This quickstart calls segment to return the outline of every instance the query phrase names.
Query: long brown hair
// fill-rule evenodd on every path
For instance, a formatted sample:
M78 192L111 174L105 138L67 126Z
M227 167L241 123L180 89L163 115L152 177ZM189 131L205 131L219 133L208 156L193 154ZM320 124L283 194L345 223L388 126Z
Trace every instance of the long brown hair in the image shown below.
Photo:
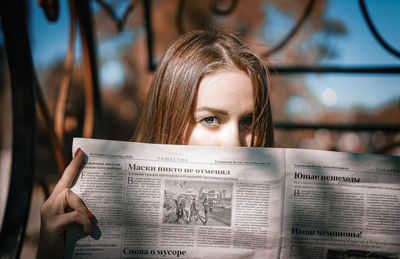
M132 141L163 144L185 144L185 138L194 122L194 114L199 82L204 77L218 71L235 69L243 72L248 75L252 82L253 88L254 107L253 122L251 128L252 135L251 146L273 147L273 128L268 89L268 72L261 57L249 48L234 35L228 32L214 30L212 31L192 31L183 35L170 46L156 72L137 128Z

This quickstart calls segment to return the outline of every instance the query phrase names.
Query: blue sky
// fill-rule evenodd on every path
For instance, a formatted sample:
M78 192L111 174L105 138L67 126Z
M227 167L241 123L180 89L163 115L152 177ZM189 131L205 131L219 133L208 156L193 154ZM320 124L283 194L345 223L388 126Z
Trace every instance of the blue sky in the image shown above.
M37 5L36 1L29 1L32 12L30 18L31 20L30 26L31 32L31 37L32 53L35 66L41 67L50 65L56 60L62 60L64 59L68 43L69 22L67 1L63 0L64 1L59 1L60 5L60 18L54 23L49 22L44 15L42 9Z
M45 67L50 65L57 61L63 61L65 57L67 49L69 37L69 8L66 0L60 1L60 15L58 19L55 23L49 22L44 15L42 10L35 2L31 2L32 13L31 14L31 27L32 31L31 36L31 43L34 63L36 67ZM121 86L124 81L125 73L123 65L119 61L119 48L130 45L133 40L134 34L133 30L125 30L115 36L97 43L98 62L100 62L99 71L100 81L101 85L110 86ZM75 63L81 55L81 47L78 33L77 32L75 43ZM125 8L129 1L121 1L121 4L117 6L117 13L121 13ZM91 4L95 11L99 6L96 4Z
M400 75L344 74L310 74L296 75L297 79L302 76L310 92L328 109L341 109L348 110L361 107L371 111L393 102L400 102ZM357 0L329 0L327 8L326 19L339 21L346 26L347 32L344 36L328 38L329 44L337 54L332 58L322 60L318 63L322 65L353 66L361 66L400 65L400 59L383 49L370 32L364 20ZM394 0L387 0L381 1L367 0L366 5L372 19L379 32L392 47L400 51L400 35L399 31L400 23L398 16L400 12L400 1ZM263 35L266 40L270 41L272 46L282 38L294 26L295 20L287 15L282 13L270 5L266 5L267 26L263 27ZM290 100L287 107L292 114L313 113L313 106L301 97L296 97ZM323 34L316 33L311 39L316 41L323 39ZM305 65L313 62L305 60Z
M400 75L370 75L308 74L303 76L309 89L321 102L334 109L350 109L356 107L362 107L373 110L393 101L400 101ZM326 64L346 66L357 65L400 65L400 59L386 52L373 37L369 31L363 18L357 0L331 0L328 5L327 16L340 21L345 25L348 31L347 36L330 39L338 55L332 59L322 60L320 64ZM34 1L31 2L32 12L31 16L32 40L32 49L34 62L37 67L44 67L52 63L56 60L63 60L67 48L69 24L68 7L65 0L62 0L60 8L61 14L57 23L48 23L41 10ZM135 36L134 30L128 30L117 36L101 42L98 46L99 59L101 64L100 69L100 77L102 85L111 85L118 86L122 84L124 79L124 69L118 60L119 56L118 48L129 45ZM379 31L392 46L400 51L400 35L399 31L400 21L398 17L400 13L400 1L394 0L367 0L366 4L374 22ZM289 28L292 22L273 15L270 22L276 19L270 28L279 28L279 26ZM333 94L336 98L330 100L322 97L325 91L325 97ZM122 1L119 10L123 10L127 1ZM80 49L77 45L77 56L80 56ZM300 106L296 106L298 111Z
M318 98L326 88L334 89L337 95L337 104L333 107L340 108L365 107L368 109L374 109L393 101L399 101L400 95L400 75L351 75L347 74L339 75L327 75L321 76L314 74L306 76L306 81L309 88ZM352 1L336 0L330 2L327 15L335 18L345 23L348 30L347 36L337 39L335 46L338 51L339 55L335 58L329 61L323 61L322 64L357 65L355 64L368 65L400 65L400 58L394 56L382 48L370 32L363 18L357 1L351 0ZM366 1L367 8L375 25L381 34L391 46L400 51L400 32L399 34L400 20L398 16L400 13L400 1L392 0L386 0L382 1Z

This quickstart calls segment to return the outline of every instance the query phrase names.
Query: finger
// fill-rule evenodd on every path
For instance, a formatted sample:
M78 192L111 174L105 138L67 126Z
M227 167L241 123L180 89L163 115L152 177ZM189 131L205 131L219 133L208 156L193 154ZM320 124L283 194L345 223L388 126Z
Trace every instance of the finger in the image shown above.
M68 190L65 196L66 198L66 202L68 205L68 206L77 211L83 215L87 216L89 218L93 218L93 215L83 202L79 197L79 196L74 193L69 189ZM66 208L65 206L64 209Z
M86 216L77 211L73 211L59 216L57 220L60 225L60 227L64 229L72 224L78 224L82 226L84 232L88 234L93 234L93 227L89 218Z
M84 159L84 152L79 148L76 153L74 158L73 158L68 166L65 170L62 177L61 178L55 187L54 191L53 192L57 193L64 188L68 188L71 187L71 186Z

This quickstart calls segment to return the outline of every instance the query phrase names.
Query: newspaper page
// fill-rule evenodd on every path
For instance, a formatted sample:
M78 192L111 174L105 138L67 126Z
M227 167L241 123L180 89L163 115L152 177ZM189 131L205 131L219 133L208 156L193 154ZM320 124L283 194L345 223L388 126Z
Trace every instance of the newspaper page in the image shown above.
M164 145L85 139L78 138L73 141L73 154L79 146L85 153L85 160L72 190L79 196L94 215L94 234L86 235L79 226L70 227L67 232L65 258L278 258L282 229L284 169L283 149L247 148Z
M284 212L284 238L281 258L399 258L400 252L400 157L394 157L366 154L357 154L323 151L286 149L286 184Z

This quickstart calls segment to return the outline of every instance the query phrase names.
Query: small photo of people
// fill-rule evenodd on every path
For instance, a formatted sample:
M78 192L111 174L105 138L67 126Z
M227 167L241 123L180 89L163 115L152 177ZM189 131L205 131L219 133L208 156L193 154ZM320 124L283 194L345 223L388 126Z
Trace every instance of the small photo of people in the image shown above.
M225 182L182 181L176 180L166 180L165 183L163 212L163 223L172 224L204 225L213 226L231 226L232 204L232 190L233 184Z

